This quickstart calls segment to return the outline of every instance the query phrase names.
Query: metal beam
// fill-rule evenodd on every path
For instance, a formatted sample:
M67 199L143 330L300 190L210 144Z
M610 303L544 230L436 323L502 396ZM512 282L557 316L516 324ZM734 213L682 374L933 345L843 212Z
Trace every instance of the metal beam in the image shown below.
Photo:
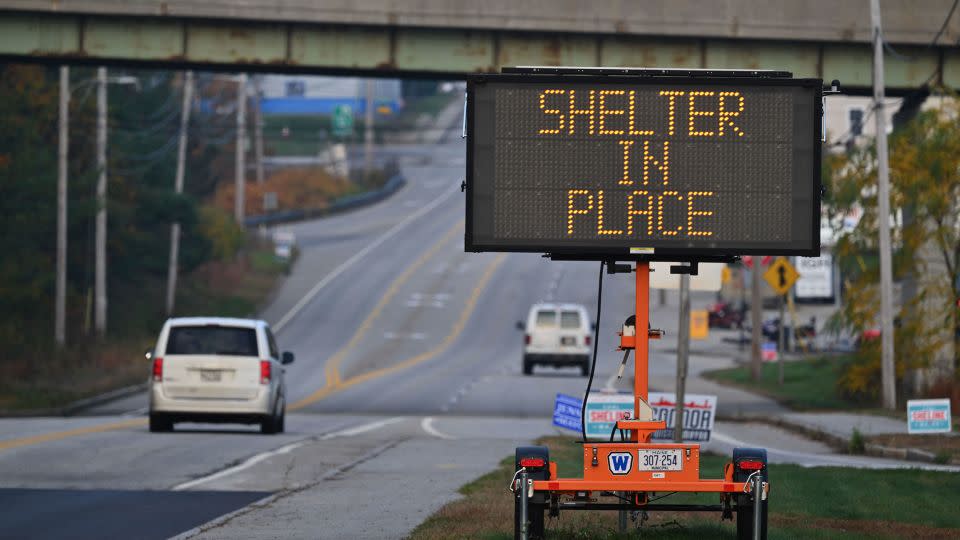
M576 65L585 66L772 69L792 71L796 76L839 79L846 88L870 88L872 58L869 44L802 41L682 38L628 35L376 26L263 23L165 17L115 17L39 12L0 12L0 56L10 60L43 60L91 63L128 63L155 67L277 72L281 71L457 77L467 73L499 71L502 65ZM960 51L955 48L931 47L898 47L903 57L889 55L886 72L888 89L902 92L939 80L952 87L960 87Z

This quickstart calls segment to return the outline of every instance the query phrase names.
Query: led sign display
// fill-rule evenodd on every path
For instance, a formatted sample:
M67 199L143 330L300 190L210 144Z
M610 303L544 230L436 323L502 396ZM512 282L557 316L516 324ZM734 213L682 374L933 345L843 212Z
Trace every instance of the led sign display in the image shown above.
M589 257L626 254L723 256L753 253L805 255L819 254L821 81L815 79L674 77L588 77L572 75L482 75L468 81L467 249L475 251L526 251Z

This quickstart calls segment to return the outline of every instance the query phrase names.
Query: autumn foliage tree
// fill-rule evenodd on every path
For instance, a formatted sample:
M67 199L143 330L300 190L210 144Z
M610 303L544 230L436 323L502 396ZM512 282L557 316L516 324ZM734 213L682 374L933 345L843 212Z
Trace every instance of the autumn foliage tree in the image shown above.
M937 107L924 111L892 135L890 155L891 204L896 218L889 224L894 245L893 261L894 279L907 289L896 315L895 341L896 371L902 390L911 391L904 383L904 375L931 374L935 377L955 377L960 331L957 302L960 297L960 131L958 102L944 98ZM858 336L879 323L879 303L878 232L875 146L870 144L827 159L828 197L826 206L833 224L841 229L842 216L860 212L861 217L855 227L840 234L835 251L844 276L844 304L836 322ZM858 359L840 380L842 392L868 400L876 399L879 390L880 370L879 340L867 340L858 349Z

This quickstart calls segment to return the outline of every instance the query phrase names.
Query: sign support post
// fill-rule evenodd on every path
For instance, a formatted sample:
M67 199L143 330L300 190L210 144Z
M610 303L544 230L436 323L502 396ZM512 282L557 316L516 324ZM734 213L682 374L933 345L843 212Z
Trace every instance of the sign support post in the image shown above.
M778 336L778 385L782 386L784 383L784 355L786 351L785 344L785 329L784 318L785 316L784 309L786 301L786 293L779 296L779 313Z
M689 355L690 337L690 277L688 273L680 274L680 298L677 365L676 380L676 398L675 411L674 442L683 443L683 422L685 391L685 385Z

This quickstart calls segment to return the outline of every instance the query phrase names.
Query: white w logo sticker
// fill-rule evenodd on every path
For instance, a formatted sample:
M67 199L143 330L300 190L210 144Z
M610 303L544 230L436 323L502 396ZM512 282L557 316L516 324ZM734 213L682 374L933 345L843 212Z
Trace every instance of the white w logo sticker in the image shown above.
M628 452L613 452L608 455L608 464L610 472L615 475L624 475L629 473L632 468L633 455Z

